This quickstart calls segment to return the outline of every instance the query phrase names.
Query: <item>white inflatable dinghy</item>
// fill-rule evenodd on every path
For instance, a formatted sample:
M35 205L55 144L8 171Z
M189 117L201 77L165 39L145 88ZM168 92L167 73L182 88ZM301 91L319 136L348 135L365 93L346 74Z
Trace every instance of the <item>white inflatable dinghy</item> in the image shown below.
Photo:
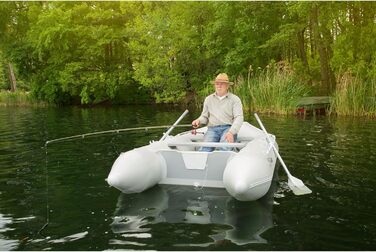
M108 184L118 189L124 193L140 193L157 184L163 184L184 185L200 187L206 187L225 188L231 196L241 201L251 201L259 199L267 193L270 187L277 158L266 138L264 132L245 121L238 132L237 143L221 143L203 142L203 137L207 127L197 129L197 135L189 131L172 136L168 136L169 130L161 140L152 142L145 146L121 153L114 163L107 179ZM198 151L199 147L232 147L233 151L214 150L213 152L204 152ZM276 139L271 134L269 139ZM278 148L274 140L274 146Z

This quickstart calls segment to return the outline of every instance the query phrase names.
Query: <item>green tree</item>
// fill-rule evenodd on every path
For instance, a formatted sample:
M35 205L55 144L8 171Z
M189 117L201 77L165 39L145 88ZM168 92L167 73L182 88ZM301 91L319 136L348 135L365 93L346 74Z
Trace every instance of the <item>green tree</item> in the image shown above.
M135 84L130 68L131 64L124 31L124 25L127 21L127 16L123 14L119 2L107 3L89 2L81 3L57 3L49 4L47 9L40 13L36 22L32 25L28 35L33 46L35 55L38 59L39 70L33 81L36 92L43 98L56 102L67 97L78 98L82 104L103 102L109 100L114 100L118 97L123 97L120 93L133 88L126 88Z
M0 37L1 65L3 77L6 83L4 86L9 87L9 81L8 74L9 64L11 64L15 71L17 82L22 83L21 87L28 89L27 84L25 87L21 79L27 78L27 71L30 62L28 58L30 49L27 45L26 35L29 25L27 16L28 10L28 4L23 2L0 2ZM20 62L20 64L16 63Z
M0 90L4 89L8 89L9 85L7 80L6 77L6 68L5 61L3 57L3 54L0 50Z
M364 78L376 78L376 45L375 41L376 33L376 2L348 2L341 4L335 19L335 23L337 27L336 34L336 38L332 46L334 53L331 62L334 68L338 73L349 70L359 75Z
M269 2L247 2L231 3L214 3L216 10L214 14L216 19L210 25L210 29L207 30L207 36L204 43L208 45L213 58L222 60L222 70L227 72L233 76L240 75L246 75L251 64L254 68L266 66L271 59L281 60L283 55L279 51L274 48L265 48L261 46L266 43L279 28L283 20L285 3Z
M207 82L208 72L212 69L209 61L205 53L206 49L202 43L205 32L206 25L211 17L211 4L205 3L178 3L170 2L166 3L143 3L143 13L135 18L132 23L129 24L128 29L132 38L128 44L132 52L132 58L134 74L136 80L146 87L151 89L157 101L163 102L180 101L187 99L192 96L195 92L203 87L203 83Z
M0 49L3 53L3 62L13 64L19 81L31 86L34 94L44 100L57 103L139 102L146 101L152 96L157 102L190 102L195 99L199 100L211 90L210 80L220 72L227 72L237 84L252 75L251 67L254 71L280 61L281 65L292 65L295 74L303 84L309 83L313 87L317 87L316 94L330 95L336 87L335 78L347 71L355 72L361 79L370 80L376 78L376 46L374 39L376 32L376 4L372 2L0 2Z

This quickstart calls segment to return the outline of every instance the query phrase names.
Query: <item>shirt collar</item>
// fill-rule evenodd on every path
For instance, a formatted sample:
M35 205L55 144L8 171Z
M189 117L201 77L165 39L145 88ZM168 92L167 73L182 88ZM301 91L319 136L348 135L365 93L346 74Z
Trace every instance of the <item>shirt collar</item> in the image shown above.
M219 98L220 100L220 96L217 95L215 91L213 94L213 96ZM224 96L224 97L228 97L230 93L231 92L227 92ZM223 97L223 96L222 95L222 97Z

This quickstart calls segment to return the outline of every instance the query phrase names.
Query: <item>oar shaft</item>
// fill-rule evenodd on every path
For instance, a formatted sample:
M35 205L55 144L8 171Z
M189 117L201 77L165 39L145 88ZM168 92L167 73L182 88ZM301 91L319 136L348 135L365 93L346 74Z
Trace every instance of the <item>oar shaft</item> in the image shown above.
M283 160L278 151L274 145L269 138L268 136L267 139L267 140L271 145L281 164L288 176L292 176L291 175L288 169L287 168L287 167Z
M189 111L186 109L183 113L176 121L167 131L161 138L160 141L164 140L177 125L185 116Z
M261 128L265 134L268 142L270 144L279 160L288 176L291 176L290 172L289 172L287 167L283 160L278 151L271 140L270 141L269 135L260 119L257 114L258 113L254 113L255 117Z
M291 174L288 170L278 151L272 142L269 138L269 136L266 130L257 114L255 113L256 120L257 120L264 133L266 134L266 138L269 143L272 147L286 173L288 176L288 185L295 195L302 195L312 193L312 191L306 186L304 184L301 180L291 175Z

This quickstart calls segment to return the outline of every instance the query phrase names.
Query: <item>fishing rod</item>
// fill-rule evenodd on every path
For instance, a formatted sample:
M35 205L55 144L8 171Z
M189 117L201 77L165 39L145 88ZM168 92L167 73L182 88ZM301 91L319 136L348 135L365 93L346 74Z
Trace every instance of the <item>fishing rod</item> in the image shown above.
M100 131L82 134L64 137L50 140L46 141L45 145L47 146L49 144L59 142L81 138L84 138L89 136L93 136L107 134L125 132L129 131L144 130L146 131L154 129L158 129L176 127L192 127L192 125L190 124L183 124L181 125L165 125L157 126L137 127L132 128L116 129L112 130Z

